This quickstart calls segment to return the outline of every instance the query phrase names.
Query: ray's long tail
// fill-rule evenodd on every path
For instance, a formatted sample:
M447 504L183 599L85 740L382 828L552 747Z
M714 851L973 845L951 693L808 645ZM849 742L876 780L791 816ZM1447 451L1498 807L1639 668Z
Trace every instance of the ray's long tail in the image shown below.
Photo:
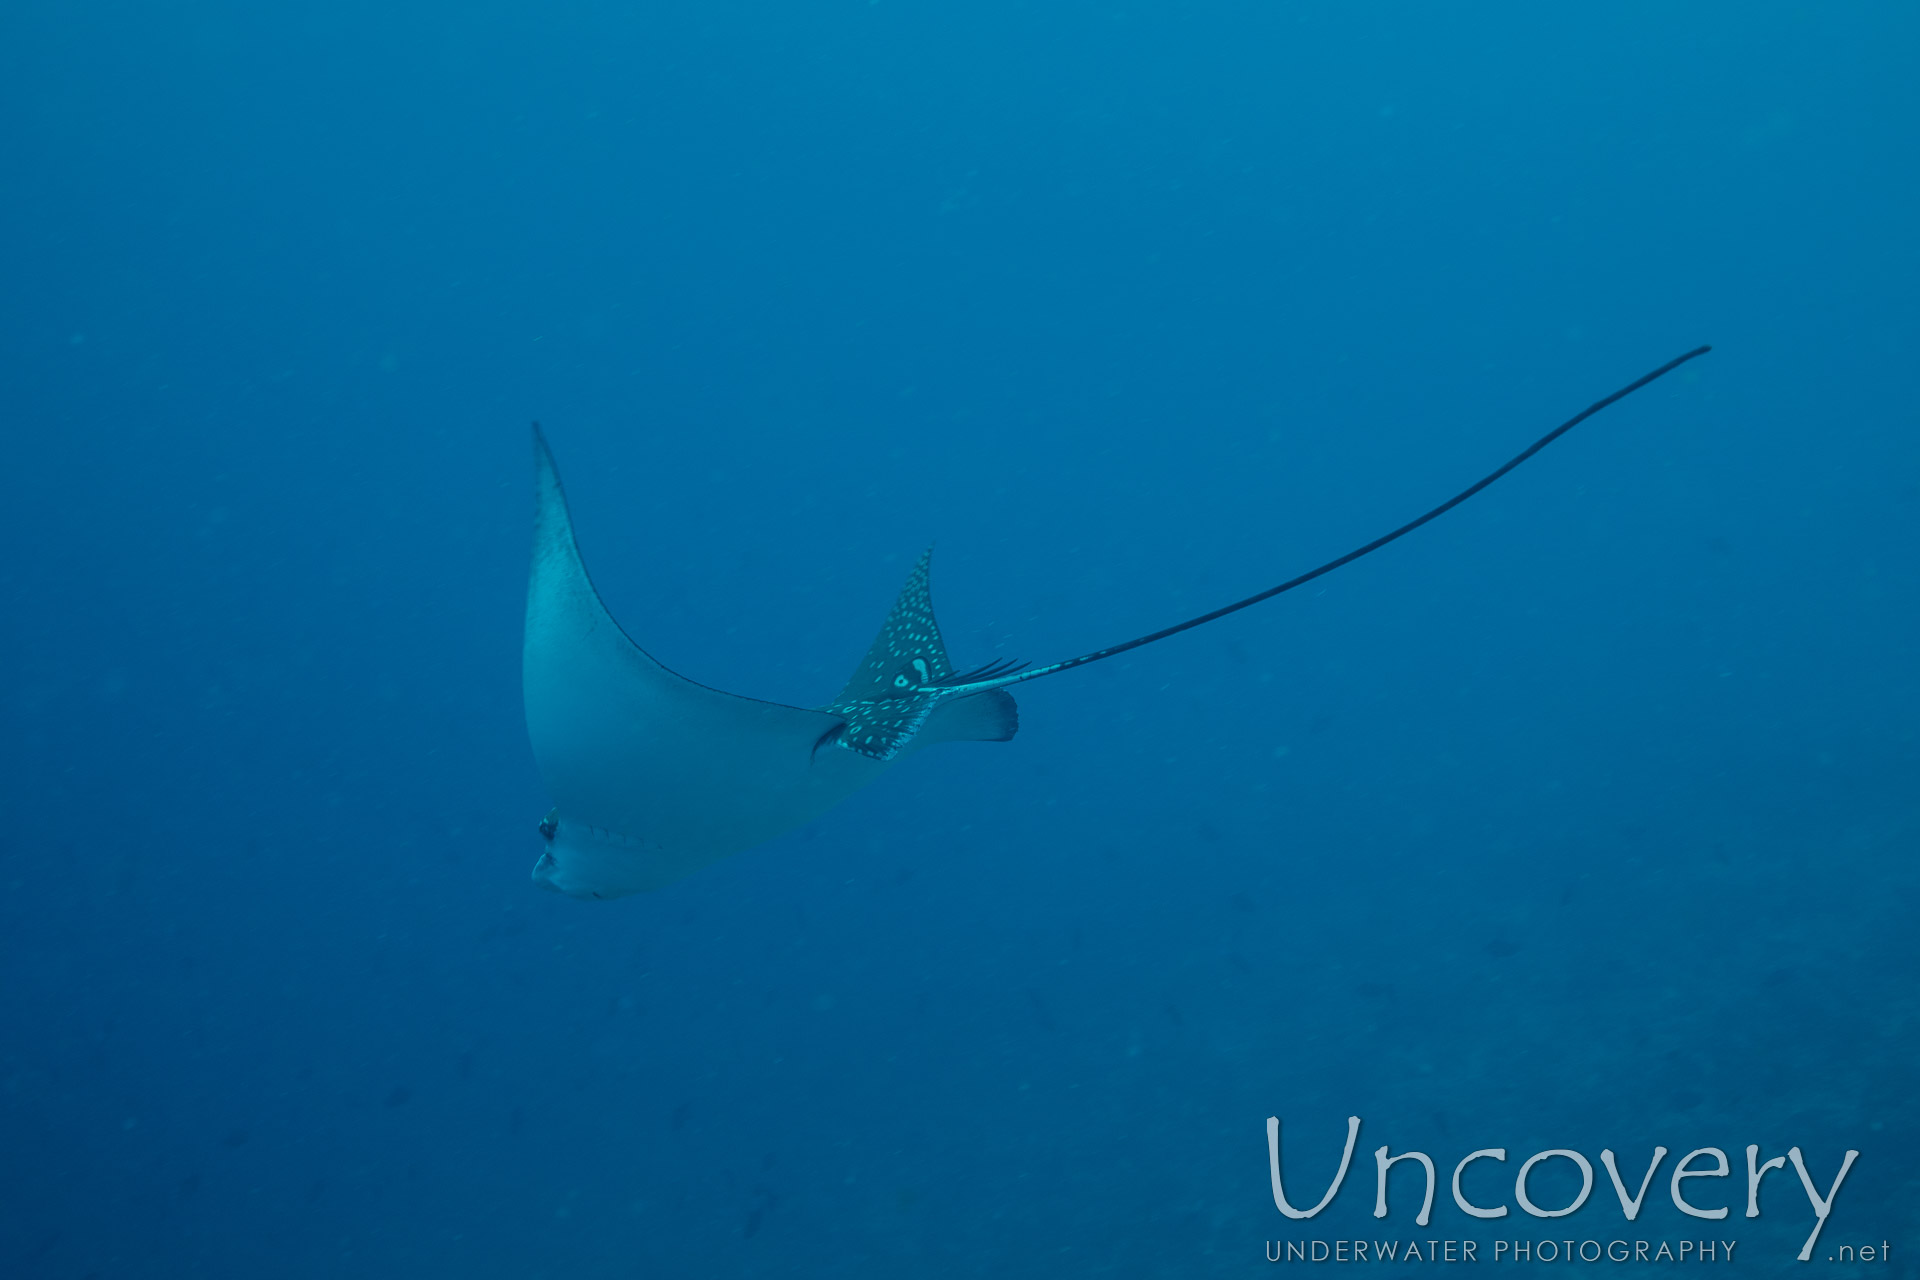
M1102 649L1040 667L1009 666L1005 659L928 685L918 692L970 693L1013 685L1088 664L1151 644L1258 604L1303 585L1374 552L1431 521L1484 490L1588 418L1712 349L1710 345L1703 345L1668 362L1583 409L1486 476L1425 513L1362 546L1269 589L1163 629Z

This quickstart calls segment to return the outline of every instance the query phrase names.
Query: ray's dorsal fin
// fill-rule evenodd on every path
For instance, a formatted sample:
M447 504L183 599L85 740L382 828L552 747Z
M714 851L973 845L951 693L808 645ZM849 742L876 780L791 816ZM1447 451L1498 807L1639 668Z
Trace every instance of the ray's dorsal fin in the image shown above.
M840 745L876 760L890 760L909 744L965 740L1006 741L1018 730L1017 710L1011 696L995 689L958 697L940 686L955 679L930 601L930 548L921 555L864 659L828 711L847 721L837 740Z
M1147 635L1069 659L1034 668L1009 670L996 664L941 681L931 681L919 691L978 694L1079 667L1162 640L1271 599L1363 557L1431 521L1487 488L1583 421L1688 362L1713 350L1710 345L1703 345L1672 360L1592 404L1539 439L1497 469L1429 511L1366 544L1270 589Z

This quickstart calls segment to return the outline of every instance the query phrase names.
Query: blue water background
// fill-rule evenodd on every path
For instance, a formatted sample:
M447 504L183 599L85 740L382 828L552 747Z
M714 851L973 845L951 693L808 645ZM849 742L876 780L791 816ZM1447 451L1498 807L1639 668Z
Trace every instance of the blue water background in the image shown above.
M120 4L81 0L0 13L0 357L5 393L0 719L0 1272L8 1276L1172 1276L1252 1274L1267 1239L1357 1235L1741 1237L1749 1274L1785 1272L1812 1218L1790 1168L1745 1221L1742 1148L1802 1146L1821 1181L1861 1149L1822 1244L1914 1237L1916 990L1916 343L1920 338L1920 17L1898 5L1205 3ZM642 899L582 905L529 884L547 797L521 724L517 654L531 502L527 420L545 422L567 479L586 557L616 616L662 660L704 683L811 706L838 690L924 545L955 662L1068 657L1246 595L1367 540L1453 492L1592 399L1702 341L1717 352L1599 417L1442 522L1284 600L1118 660L1022 688L1016 741L933 749L805 830ZM1654 1146L1727 1148L1736 1176L1692 1185L1729 1223L1686 1220L1657 1181L1629 1229L1604 1178L1576 1219L1475 1224L1451 1204L1444 1175L1471 1148L1613 1147L1636 1173ZM1264 1119L1282 1116L1296 1201L1319 1197L1350 1113L1365 1119L1352 1176L1321 1220L1284 1222L1268 1190ZM1432 1233L1412 1226L1419 1177L1400 1167L1388 1222L1370 1217L1376 1144L1430 1151L1443 1171Z

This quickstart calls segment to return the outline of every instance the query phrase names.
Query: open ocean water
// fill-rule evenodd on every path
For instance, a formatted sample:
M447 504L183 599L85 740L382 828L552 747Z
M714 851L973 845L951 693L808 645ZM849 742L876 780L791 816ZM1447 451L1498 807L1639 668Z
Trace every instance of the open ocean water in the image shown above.
M7 471L0 554L0 1275L10 1277L1171 1277L1292 1275L1266 1251L1366 1239L1368 1256L1317 1273L1920 1274L1917 619L1920 428L1920 11L1898 4L926 3L910 0L250 4L41 0L0 11L0 358ZM529 880L550 798L527 743L518 667L533 491L526 423L543 421L568 482L583 551L615 616L663 662L707 685L811 707L841 688L924 546L954 663L1059 659L1157 628L1277 583L1425 511L1599 396L1704 341L1716 351L1606 411L1457 511L1306 589L1156 646L1022 687L1016 740L934 747L806 828L651 894L600 904L540 892ZM1572 1217L1522 1213L1512 1179L1532 1152L1580 1151L1597 1181ZM1546 1262L1537 1241L1738 1242L1733 1261ZM1747 1218L1747 1145L1764 1161L1798 1146L1821 1195L1857 1149L1810 1263L1793 1260L1817 1218L1793 1166L1769 1173ZM1270 1115L1292 1204L1310 1206L1330 1184L1350 1115L1363 1121L1346 1183L1316 1219L1282 1217L1270 1183ZM1389 1216L1373 1216L1381 1145L1430 1154L1439 1187L1425 1228L1418 1162L1393 1167ZM1532 1173L1538 1206L1566 1206L1582 1179L1564 1155ZM1725 1152L1730 1176L1685 1182L1681 1212L1669 1176L1698 1148ZM1670 1149L1628 1223L1598 1153L1635 1189L1657 1145ZM1425 1259L1449 1239L1479 1243L1474 1264Z

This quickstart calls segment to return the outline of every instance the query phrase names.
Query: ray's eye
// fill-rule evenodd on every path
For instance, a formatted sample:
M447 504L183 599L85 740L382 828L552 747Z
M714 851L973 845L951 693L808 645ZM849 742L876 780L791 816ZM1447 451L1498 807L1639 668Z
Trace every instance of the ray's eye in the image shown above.
M923 683L928 680L930 674L927 662L922 658L917 658L912 661L913 667Z

